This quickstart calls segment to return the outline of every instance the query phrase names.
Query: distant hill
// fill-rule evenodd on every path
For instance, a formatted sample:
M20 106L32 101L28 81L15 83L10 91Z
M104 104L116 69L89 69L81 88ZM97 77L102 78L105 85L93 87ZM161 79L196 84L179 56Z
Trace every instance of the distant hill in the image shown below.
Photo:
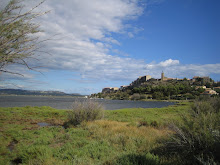
M83 96L77 93L68 94L63 92L57 91L40 91L30 90L14 89L0 89L0 95L30 95L45 96Z

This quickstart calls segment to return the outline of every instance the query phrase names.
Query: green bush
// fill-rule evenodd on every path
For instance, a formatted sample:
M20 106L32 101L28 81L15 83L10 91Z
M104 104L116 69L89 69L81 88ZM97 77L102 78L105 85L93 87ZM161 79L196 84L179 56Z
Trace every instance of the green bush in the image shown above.
M165 147L164 145L165 151L169 154L173 154L178 156L184 164L211 164L216 164L220 163L220 157L219 159L220 151L220 99L212 98L208 98L204 99L195 101L190 110L188 115L182 116L182 123L174 124L171 127L174 133L170 141L166 142Z
M140 99L143 100L147 98L147 96L145 95L140 95Z
M76 101L73 103L72 110L68 111L68 119L69 119L68 123L75 126L81 124L83 122L92 121L103 118L104 114L104 109L102 105L100 103L87 99L83 101Z
M152 94L152 98L155 99L160 100L164 98L164 96L162 92L155 92Z
M140 100L140 96L141 97L139 93L135 93L131 96L131 100Z

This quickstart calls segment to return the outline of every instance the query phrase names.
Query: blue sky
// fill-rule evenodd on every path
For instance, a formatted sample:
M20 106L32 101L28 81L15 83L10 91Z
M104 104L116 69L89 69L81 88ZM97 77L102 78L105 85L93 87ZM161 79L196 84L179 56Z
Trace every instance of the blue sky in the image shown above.
M51 54L36 54L38 61L28 61L31 66L41 66L38 72L29 71L24 67L12 65L7 67L8 70L23 73L23 77L15 75L5 74L0 74L0 87L5 88L17 88L39 90L57 90L69 93L75 93L88 94L100 92L105 87L118 87L122 85L127 85L140 76L146 75L150 75L155 78L159 78L163 69L167 77L190 78L194 76L209 76L216 81L220 81L220 0L145 0L141 1L135 0L67 0L63 1L55 0L48 0L37 9L39 11L51 10L50 13L37 20L44 32L38 34L42 39L49 38L55 34L58 34L51 40L44 43L44 50ZM40 1L26 1L25 4L27 8L35 5Z

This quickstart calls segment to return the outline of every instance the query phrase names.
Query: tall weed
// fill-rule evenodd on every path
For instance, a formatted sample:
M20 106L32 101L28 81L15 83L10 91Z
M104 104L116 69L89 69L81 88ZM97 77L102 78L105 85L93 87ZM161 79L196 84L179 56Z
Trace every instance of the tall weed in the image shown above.
M172 124L171 129L174 133L170 141L166 142L164 149L169 155L172 154L178 155L182 161L183 164L206 164L211 161L216 164L220 163L220 157L219 159L220 151L220 99L214 98L206 98L208 99L196 100L189 111L189 115L183 115L181 123Z

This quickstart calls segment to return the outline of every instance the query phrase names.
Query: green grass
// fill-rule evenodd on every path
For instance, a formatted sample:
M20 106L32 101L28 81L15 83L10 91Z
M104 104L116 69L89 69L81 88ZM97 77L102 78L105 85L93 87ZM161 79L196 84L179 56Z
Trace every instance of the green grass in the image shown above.
M115 111L109 110L105 112L105 117L106 119L116 121L133 123L142 122L144 121L149 123L149 124L155 121L161 125L163 125L173 121L174 120L179 120L181 115L181 114L186 113L186 109L187 109L190 107L191 103L189 102L181 102L183 103L178 103L178 104L167 107L161 108L138 108L114 110Z
M176 105L164 108L148 109L144 109L140 108L136 109L126 109L111 111L105 111L105 119L91 122L83 123L79 126L65 129L61 126L67 121L67 115L66 110L58 110L48 107L31 107L29 106L20 108L16 107L12 108L0 108L0 164L36 164L101 164L160 164L166 164L166 161L161 161L159 157L149 152L160 144L156 143L158 139L167 137L169 130L165 127L161 129L149 126L138 126L138 123L142 121L150 122L155 121L162 125L172 120L179 120L180 113L184 113L191 103L184 103L180 105ZM40 122L46 122L51 124L53 126L41 127L36 124Z

